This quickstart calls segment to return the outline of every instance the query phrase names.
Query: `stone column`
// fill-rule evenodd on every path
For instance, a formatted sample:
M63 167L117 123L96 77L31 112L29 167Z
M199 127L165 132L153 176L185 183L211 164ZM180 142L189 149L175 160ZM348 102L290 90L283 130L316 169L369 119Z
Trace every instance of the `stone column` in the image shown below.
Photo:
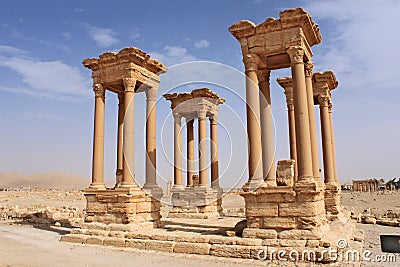
M304 69L304 59L303 61L304 51L302 47L290 47L287 51L291 60L291 66L293 86L293 93L295 113L296 137L297 162L298 170L298 179L297 183L314 183L312 163L311 141L310 137L309 116L308 111L307 94Z
M123 174L121 186L124 187L130 187L135 186L134 175L135 175L134 168L134 97L135 91L136 79L132 78L124 78L123 81L125 90L124 93L124 101L125 111L123 131L123 159Z
M217 117L218 116L214 115L210 119L210 136L211 140L210 144L211 158L211 184L212 188L219 188L219 171L218 150L218 128Z
M338 180L337 172L336 161L336 154L334 138L334 129L333 125L332 108L332 104L330 101L329 108L329 117L331 133L332 149L333 166L334 170L334 177L336 182L339 183Z
M271 107L270 86L270 70L266 69L262 69L257 72L258 76L260 93L260 117L261 129L262 151L263 178L266 186L276 186L276 175L274 161L275 144L274 139L274 133L272 111Z
M98 189L105 189L104 178L104 124L105 102L105 89L102 84L98 83L93 84L93 88L95 95L94 133L93 144L93 150L92 173L92 181L89 188Z
M181 125L181 115L177 113L173 113L174 119L174 188L181 188L183 187L182 182L182 151L181 146L182 146Z
M194 128L193 130L194 119L188 120L187 118L187 187L193 187L193 177L195 168L194 167Z
M206 111L196 113L198 114L198 133L199 141L198 139L199 159L199 186L206 186L208 183L207 153L206 134Z
M320 106L321 133L322 143L323 154L324 170L324 180L325 184L335 184L334 171L333 165L332 150L331 130L330 125L329 112L328 108L329 104L329 96L318 95L318 99Z
M297 161L296 142L295 121L294 107L294 103L293 99L292 94L290 96L286 95L286 99L288 111L289 134L290 148L290 158L294 160L295 160L294 173L294 178L296 182L297 180L297 176L298 172L297 167Z
M124 93L118 93L118 120L117 141L117 160L116 181L116 187L121 185L122 181L123 169L123 127L125 107L124 104Z
M248 54L243 56L243 60L245 68L246 78L246 106L247 124L248 146L248 162L249 180L243 187L244 190L255 189L263 182L262 149L261 133L260 122L260 108L259 93L257 71L257 66L259 59L257 55L253 54Z
M310 134L310 138L312 155L312 159L313 175L317 182L321 183L319 168L318 147L317 137L316 122L314 108L314 101L313 86L312 77L313 63L308 61L305 65L305 74L307 94L308 111L309 115Z
M156 101L158 89L159 88L153 87L145 90L146 96L146 180L143 188L153 188L157 187L158 188L156 180Z

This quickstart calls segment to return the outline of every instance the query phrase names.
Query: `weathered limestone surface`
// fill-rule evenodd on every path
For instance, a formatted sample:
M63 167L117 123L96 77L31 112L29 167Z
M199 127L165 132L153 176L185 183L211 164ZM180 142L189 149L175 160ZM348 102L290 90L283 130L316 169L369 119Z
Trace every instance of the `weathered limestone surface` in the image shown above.
M218 190L210 188L204 187L191 187L193 188L178 189L172 190L172 202L173 208L170 212L168 217L172 218L215 218L220 216L221 205L217 201L220 196Z
M138 229L158 227L160 226L160 209L161 205L159 201L148 194L145 194L142 190L138 189L127 192L119 191L109 189L99 192L85 193L87 204L85 220L86 223L90 223L97 222L107 224L129 224L132 229Z
M294 185L295 173L295 160L281 160L279 161L278 161L276 174L277 184L279 186L292 186Z
M221 199L223 191L219 185L218 148L218 125L217 121L219 108L219 105L224 103L225 99L221 98L214 92L207 88L203 88L184 93L175 93L163 95L165 99L171 101L171 107L174 117L174 185L171 191L173 209L169 212L169 217L174 218L213 218L222 215L222 203ZM187 130L187 177L186 188L183 184L182 175L182 130L181 121L182 117L186 118ZM199 163L198 174L195 174L194 167L194 136L193 123L196 118L198 121L198 143ZM206 118L208 117L210 121L210 136L211 140L210 147L211 160L210 165L207 161L206 132ZM211 180L208 176L208 169L211 168Z
M159 75L166 72L167 68L160 62L152 58L140 49L133 47L129 47L117 52L105 52L97 58L87 58L81 63L87 68L92 70L93 88L95 95L95 100L93 150L92 182L89 188L84 191L87 202L85 219L86 223L98 222L106 224L116 223L128 224L139 229L151 227L160 227L160 199L163 193L156 181L156 109L155 105L160 79ZM118 98L117 164L116 169L116 183L114 189L106 189L104 182L104 134L105 94L106 90L117 94ZM135 181L134 154L134 99L135 93L146 92L146 175L144 190L139 189ZM91 240L91 242L98 242L98 240ZM110 242L104 239L104 243Z
M184 231L169 231L166 229L152 229L137 231L127 231L113 230L103 224L97 224L97 227L103 226L103 230L87 229L75 229L69 234L61 236L61 241L87 244L111 246L179 253L218 256L222 257L251 259L260 259L260 255L267 252L268 260L277 258L273 251L284 250L288 252L293 251L312 251L319 257L322 251L328 248L337 249L337 239L344 239L348 244L348 249L362 249L363 233L355 229L355 223L350 221L344 215L337 220L317 230L284 230L256 229L246 228L243 233L243 237L232 236L232 237L206 233L196 233ZM311 263L302 259L292 263L300 266L306 266ZM326 261L332 259L326 258L321 261L315 260L316 264L326 263ZM336 266L342 266L340 262L336 262ZM174 219L178 225L180 219Z

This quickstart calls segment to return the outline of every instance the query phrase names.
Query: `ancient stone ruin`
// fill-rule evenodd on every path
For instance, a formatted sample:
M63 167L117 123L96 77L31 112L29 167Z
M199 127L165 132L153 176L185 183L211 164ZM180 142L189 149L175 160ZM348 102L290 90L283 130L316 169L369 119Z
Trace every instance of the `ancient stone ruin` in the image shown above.
M222 190L219 185L218 148L218 117L219 105L224 103L225 99L221 98L215 93L206 87L201 89L196 89L189 93L181 93L165 94L164 97L171 102L171 107L174 118L174 186L172 190L172 204L174 208L169 215L170 217L191 218L207 218L218 217L222 211L221 202ZM187 178L186 187L183 186L182 179L182 131L181 122L183 116L186 120L187 134ZM194 158L194 140L193 125L196 118L198 122L199 172L198 176L195 175ZM207 163L206 124L206 118L209 117L211 144L210 142L211 160L211 164ZM208 179L209 165L211 169L211 180ZM193 181L198 179L198 183Z
M221 216L221 189L219 185L218 154L218 106L226 101L208 88L196 89L189 93L164 94L165 99L169 100L174 118L174 182L170 183L173 209L168 215L176 220L191 218L193 224L186 222L180 224L184 230L172 228L180 223L174 222L169 226L160 224L160 203L158 198L163 193L156 183L156 119L155 102L160 73L166 72L166 67L137 48L126 48L117 53L105 53L98 58L84 59L83 65L92 70L95 95L95 117L92 184L85 191L87 206L84 227L64 236L61 240L81 243L96 244L218 256L259 259L260 253L266 246L287 251L311 249L320 257L319 262L338 261L325 258L322 251L328 247L338 248L337 240L344 240L349 247L361 248L362 233L355 231L355 223L350 220L350 213L340 208L340 188L336 170L331 91L339 85L332 71L313 73L312 52L311 47L321 42L322 37L318 27L307 12L300 8L281 11L279 19L269 18L258 25L246 20L237 22L228 29L240 43L246 75L246 105L248 148L248 180L243 187L241 194L245 201L245 220L228 230L207 232L200 229L210 227L202 225L207 219ZM275 168L273 126L270 91L270 71L283 68L291 68L291 77L279 78L278 83L284 88L288 110L290 158L279 160ZM116 187L111 189L104 186L104 116L105 94L106 89L119 95L117 164ZM133 158L134 108L133 102L134 94L145 91L147 99L146 117L146 182L142 190L135 182ZM324 174L322 178L318 160L318 144L314 105L320 106L320 115ZM186 118L187 138L187 159L186 186L182 178L182 117ZM211 180L208 176L206 136L206 117L210 119L211 155ZM194 165L194 122L197 118L198 124L199 169L197 174ZM196 231L188 233L190 224ZM99 224L100 229L91 229Z
M85 192L87 203L85 222L117 223L128 224L134 229L158 227L160 223L160 203L156 196L162 195L162 189L157 186L156 177L156 100L159 81L159 74L168 71L165 66L139 49L130 47L123 49L117 53L113 52L104 53L98 58L88 58L83 61L84 66L92 70L93 86L95 94L92 182ZM117 94L119 100L118 117L118 128L116 182L115 188L106 188L104 182L104 123L105 93L106 89ZM134 95L143 91L146 95L146 180L143 191L135 182L134 157Z
M269 18L258 26L249 21L240 21L232 25L229 30L240 43L246 75L247 129L249 141L249 181L243 188L246 205L247 226L243 232L243 237L278 239L302 240L305 246L311 242L319 240L328 233L333 236L338 233L329 226L339 223L350 224L347 219L339 220L339 195L340 189L336 174L332 118L329 111L331 91L338 85L332 72L318 73L312 74L312 46L320 43L322 38L318 27L304 9L291 9L280 12L280 19ZM278 187L275 173L273 154L270 150L274 147L273 138L269 79L270 70L291 67L292 77L278 80L285 89L288 105L291 160L295 160L294 187L289 181L282 183L282 176ZM318 159L318 148L314 108L315 103L320 104L324 165L324 183L321 182ZM328 219L336 221L330 224Z

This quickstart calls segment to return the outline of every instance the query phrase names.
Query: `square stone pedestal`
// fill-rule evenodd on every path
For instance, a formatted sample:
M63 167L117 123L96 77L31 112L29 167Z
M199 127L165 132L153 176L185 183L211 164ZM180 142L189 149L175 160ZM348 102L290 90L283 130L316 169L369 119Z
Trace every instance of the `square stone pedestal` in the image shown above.
M136 187L130 188L121 188L101 190L86 189L84 194L87 201L85 220L85 223L99 223L107 225L112 224L129 224L131 229L148 229L160 227L160 208L161 206L160 201Z
M191 218L200 219L215 218L219 217L222 210L221 204L222 202L217 200L221 198L222 193L222 189L216 189L201 187L194 187L192 188L176 188L172 189L172 201L173 209L170 211L169 216L171 218Z
M324 188L317 185L305 185L297 184L294 186L282 186L264 187L262 186L253 192L246 192L242 193L246 204L246 210L247 228L266 229L270 229L277 232L291 230L315 230L327 223L325 214L324 193ZM250 237L258 237L257 235Z

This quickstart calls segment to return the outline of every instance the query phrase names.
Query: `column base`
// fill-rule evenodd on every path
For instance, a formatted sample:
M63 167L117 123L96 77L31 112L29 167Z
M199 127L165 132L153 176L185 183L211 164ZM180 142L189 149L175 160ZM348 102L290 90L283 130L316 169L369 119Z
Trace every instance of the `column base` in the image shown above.
M143 186L143 190L147 193L154 197L155 198L159 200L163 197L164 193L161 187L160 187L156 184L146 184Z
M261 186L264 182L265 181L261 178L256 179L248 180L249 181L245 183L242 188L243 190L243 191L247 192L254 191Z
M115 188L138 188L137 184L126 183L122 183L117 187Z
M159 201L138 188L122 188L120 187L116 189L108 189L100 191L96 191L87 190L84 194L87 201L85 219L85 223L122 224L131 224L136 226L140 229L156 228L160 226L160 209L161 205Z
M97 190L105 190L106 188L104 183L94 183L90 184L90 185L88 189Z

